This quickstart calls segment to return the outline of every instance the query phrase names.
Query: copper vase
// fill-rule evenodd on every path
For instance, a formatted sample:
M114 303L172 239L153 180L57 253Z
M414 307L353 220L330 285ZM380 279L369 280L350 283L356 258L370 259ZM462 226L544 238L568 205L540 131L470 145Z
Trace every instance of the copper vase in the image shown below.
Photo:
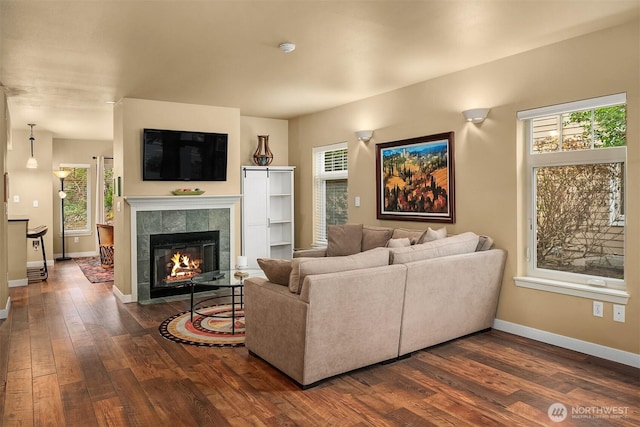
M258 145L256 150L253 155L253 160L256 165L261 166L266 166L270 165L273 159L273 155L269 148L269 135L258 135Z

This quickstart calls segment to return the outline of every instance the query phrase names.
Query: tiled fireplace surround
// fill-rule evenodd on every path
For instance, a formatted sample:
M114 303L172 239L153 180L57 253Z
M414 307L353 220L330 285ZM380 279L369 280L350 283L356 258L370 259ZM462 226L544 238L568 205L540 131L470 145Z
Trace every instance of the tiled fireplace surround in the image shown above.
M125 198L131 209L131 273L132 289L131 302L137 301L141 303L150 302L150 235L216 230L220 230L220 269L225 270L230 269L235 239L235 205L241 196L141 196Z

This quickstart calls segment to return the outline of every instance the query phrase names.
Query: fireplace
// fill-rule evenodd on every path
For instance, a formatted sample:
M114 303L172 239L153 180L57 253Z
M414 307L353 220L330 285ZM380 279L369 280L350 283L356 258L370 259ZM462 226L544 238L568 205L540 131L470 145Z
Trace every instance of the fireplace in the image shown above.
M190 292L190 279L198 274L220 269L220 231L207 231L161 234L154 234L149 236L150 248L150 298L158 298L167 296L185 294Z

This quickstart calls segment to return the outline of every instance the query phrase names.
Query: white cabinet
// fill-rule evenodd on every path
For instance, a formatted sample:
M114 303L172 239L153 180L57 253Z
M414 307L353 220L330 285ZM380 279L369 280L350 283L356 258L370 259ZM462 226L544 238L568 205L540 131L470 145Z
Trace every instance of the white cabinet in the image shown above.
M268 258L291 259L294 245L294 167L277 167L243 166L241 171L242 193L242 254L246 256L248 260L249 268L258 268L257 258Z

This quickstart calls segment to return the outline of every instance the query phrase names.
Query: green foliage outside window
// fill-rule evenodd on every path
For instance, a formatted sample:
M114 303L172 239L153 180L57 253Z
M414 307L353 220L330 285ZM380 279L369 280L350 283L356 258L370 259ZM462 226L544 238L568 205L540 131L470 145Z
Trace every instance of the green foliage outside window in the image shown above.
M65 167L63 169L71 172L68 177L64 179L64 190L67 195L64 201L64 207L65 227L66 231L83 230L88 230L88 214L87 210L88 204L88 168L80 167Z

